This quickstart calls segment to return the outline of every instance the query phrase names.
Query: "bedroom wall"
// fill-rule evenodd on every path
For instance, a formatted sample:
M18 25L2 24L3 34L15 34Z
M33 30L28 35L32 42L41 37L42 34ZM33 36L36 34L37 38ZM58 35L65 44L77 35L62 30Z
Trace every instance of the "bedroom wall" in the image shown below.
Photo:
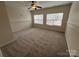
M3 57L1 49L0 50L0 57Z
M70 12L68 21L67 26L66 32L65 35L66 33L66 38L69 50L71 56L79 56L79 2L73 2Z
M27 7L23 5L23 2L11 1L13 2L5 2L8 15L10 23L10 25L13 33L14 32L25 30L31 27L32 24L30 11L29 11L24 7Z
M32 17L32 19L33 20L34 20L33 17L33 15L37 14L41 14L45 15L44 18L44 22L46 22L46 14L49 13L58 13L63 12L64 14L63 21L62 22L62 26L61 27L55 26L49 26L45 24L43 25L35 24L32 22L34 28L35 27L44 28L45 29L58 31L63 32L65 32L66 25L68 18L69 13L71 5L72 4L66 4L68 5L59 6L47 8L41 9L42 10L31 11Z
M10 41L14 39L12 39L13 37L10 25L8 16L7 15L7 14L4 2L1 2L0 0L0 47Z

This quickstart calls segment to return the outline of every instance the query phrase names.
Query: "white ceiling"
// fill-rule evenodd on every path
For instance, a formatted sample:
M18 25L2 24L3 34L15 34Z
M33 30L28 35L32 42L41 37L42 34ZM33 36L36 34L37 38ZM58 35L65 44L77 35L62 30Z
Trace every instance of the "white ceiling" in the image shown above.
M62 5L71 3L71 1L43 1L38 3L40 3L41 6L42 4L42 7L47 8L45 7L50 7Z
M71 1L37 1L38 5L42 6L44 8L56 6L67 4L72 3ZM6 4L6 6L16 7L15 6L18 8L19 6L21 8L22 7L26 7L28 10L28 6L29 8L31 4L31 1L9 1L5 2Z

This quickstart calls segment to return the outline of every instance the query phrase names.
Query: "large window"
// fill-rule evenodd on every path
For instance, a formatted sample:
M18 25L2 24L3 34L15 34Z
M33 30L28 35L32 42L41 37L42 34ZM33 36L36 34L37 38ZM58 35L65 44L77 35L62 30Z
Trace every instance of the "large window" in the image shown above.
M41 15L34 15L34 24L43 24L43 14L39 14Z
M63 13L53 13L51 14L47 14L47 18L46 23L48 25L52 25L61 26L63 17Z

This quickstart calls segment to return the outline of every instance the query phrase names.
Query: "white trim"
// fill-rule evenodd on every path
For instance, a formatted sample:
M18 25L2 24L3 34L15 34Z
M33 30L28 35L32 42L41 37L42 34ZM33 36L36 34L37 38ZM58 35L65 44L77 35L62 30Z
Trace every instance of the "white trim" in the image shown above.
M1 49L0 50L0 57L4 57L3 56Z
M20 31L13 32L13 36L12 40L8 41L5 43L0 45L0 47L4 46L16 40L18 40L16 36L16 32L17 33L28 30L29 29L32 27L28 27L30 28L20 30ZM27 31L27 32L28 32L29 31Z
M18 39L14 39L12 40L11 40L5 43L0 45L0 47L4 46Z
M72 23L67 23L67 27L69 27L73 30L74 30L79 33L79 26L76 25ZM68 45L67 38L68 40L67 36L67 32L65 32L65 36L67 44L68 47ZM71 55L70 51L69 51L70 57L74 57L74 55ZM69 46L68 49L69 50ZM67 30L67 29L66 28L66 30Z
M78 32L79 32L79 26L76 25L72 23L68 23L68 26L74 30Z

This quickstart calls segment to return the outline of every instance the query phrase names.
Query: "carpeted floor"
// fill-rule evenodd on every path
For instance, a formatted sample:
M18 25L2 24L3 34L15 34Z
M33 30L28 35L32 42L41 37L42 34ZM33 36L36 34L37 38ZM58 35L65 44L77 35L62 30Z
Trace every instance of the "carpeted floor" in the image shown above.
M50 56L53 57L59 57L63 56L61 57L68 56L69 56L69 54L67 50L68 49L67 46L65 38L64 33L57 32L53 31L44 30L44 29L33 28L27 31L20 32L16 33L15 37L16 36L17 36L17 40L15 40L15 41L11 43L6 45L6 46L1 47L2 52L4 56L8 56L12 57L10 56L19 57L25 57L23 56L28 57L30 56L35 57L41 57L39 56L46 57Z

